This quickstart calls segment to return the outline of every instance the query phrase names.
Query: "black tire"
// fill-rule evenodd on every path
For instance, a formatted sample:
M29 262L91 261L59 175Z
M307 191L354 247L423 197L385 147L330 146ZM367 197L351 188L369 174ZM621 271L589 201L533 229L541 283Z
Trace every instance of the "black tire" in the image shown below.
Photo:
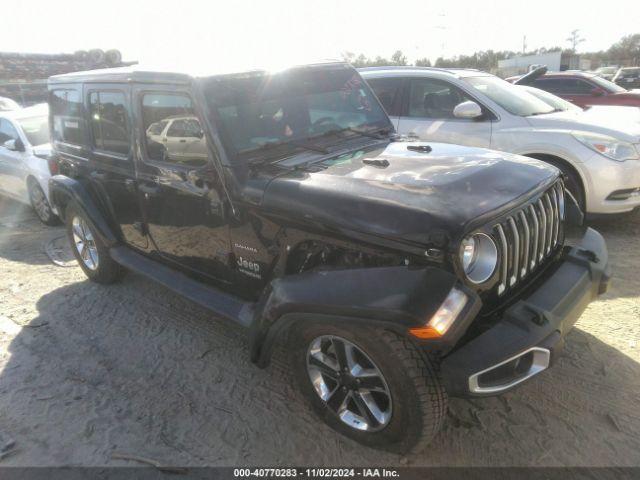
M389 331L351 326L341 324L316 323L294 325L289 335L288 346L293 373L304 395L311 403L314 409L327 424L340 433L366 446L402 454L426 446L440 429L447 412L447 395L440 378L438 364L421 352L407 339ZM327 336L334 336L346 340L361 350L382 374L391 396L391 417L383 428L373 431L362 431L346 424L319 395L311 382L307 364L308 349L314 340Z
M532 157L537 158L558 168L566 178L565 183L566 188L576 200L580 209L584 213L586 213L586 206L583 183L580 177L573 169L563 162L555 159L556 158L538 157Z
M31 205L36 215L42 223L48 226L54 226L60 224L60 220L57 215L55 215L48 201L44 192L36 180L30 179L27 186Z
M82 211L72 204L67 207L65 215L67 234L72 251L79 265L89 279L97 283L106 284L114 283L119 280L124 272L121 266L110 257L107 247L101 242L100 238L96 235L86 217ZM74 227L78 228L76 221L81 222L82 227L87 235L87 239L85 243L89 246L95 247L95 256L91 255L83 257L76 242L76 237L74 237ZM86 248L83 252L87 252Z
M582 185L581 179L576 175L576 173L567 167L556 165L562 172L565 176L565 185L567 189L575 199L580 209L584 213L586 213L586 207L584 195L584 191Z

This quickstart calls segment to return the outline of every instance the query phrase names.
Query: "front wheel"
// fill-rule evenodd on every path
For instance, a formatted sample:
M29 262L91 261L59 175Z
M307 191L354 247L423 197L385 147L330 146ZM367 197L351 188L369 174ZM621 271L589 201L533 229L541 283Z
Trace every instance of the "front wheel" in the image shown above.
M80 266L88 278L94 282L106 284L112 283L116 281L121 277L122 269L110 256L107 248L96 234L83 213L72 204L66 209L67 231L67 235L69 239L73 253Z
M398 453L405 453L420 444L425 446L439 430L446 414L447 396L439 377L437 366L434 361L424 355L407 339L388 331L342 325L315 324L294 326L289 339L289 348L294 374L304 393L322 419L335 430L365 445Z

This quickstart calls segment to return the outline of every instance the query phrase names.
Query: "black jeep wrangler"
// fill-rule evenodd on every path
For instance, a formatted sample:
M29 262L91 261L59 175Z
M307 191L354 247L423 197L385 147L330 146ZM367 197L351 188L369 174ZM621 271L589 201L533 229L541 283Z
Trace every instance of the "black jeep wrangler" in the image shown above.
M127 68L55 76L49 80L52 141L62 174L51 178L52 199L67 225L69 239L79 264L90 279L104 284L118 280L125 269L145 275L248 329L252 362L265 368L276 341L286 342L292 369L309 401L331 427L367 445L401 452L433 437L445 417L448 396L491 396L510 389L550 367L565 336L591 300L606 290L610 276L605 242L595 230L585 229L575 247L564 246L565 223L581 215L556 168L535 160L489 150L408 141L398 137L375 96L352 67L342 63L320 63L273 71L222 72L201 76Z

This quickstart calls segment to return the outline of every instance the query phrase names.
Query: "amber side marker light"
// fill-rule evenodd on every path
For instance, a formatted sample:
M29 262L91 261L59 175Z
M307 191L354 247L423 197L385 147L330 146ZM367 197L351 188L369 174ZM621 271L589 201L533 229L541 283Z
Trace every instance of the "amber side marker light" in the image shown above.
M418 338L425 339L440 338L445 334L456 319L467 303L468 299L465 293L454 287L450 292L440 307L428 322L424 326L411 328L409 329L409 333Z

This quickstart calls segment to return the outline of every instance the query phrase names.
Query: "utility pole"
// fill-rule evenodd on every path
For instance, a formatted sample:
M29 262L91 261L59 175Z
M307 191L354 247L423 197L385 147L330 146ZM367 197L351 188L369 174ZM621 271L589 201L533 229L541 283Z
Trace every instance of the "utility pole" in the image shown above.
M526 40L526 35L523 36L522 50L523 56L526 52L527 45Z

